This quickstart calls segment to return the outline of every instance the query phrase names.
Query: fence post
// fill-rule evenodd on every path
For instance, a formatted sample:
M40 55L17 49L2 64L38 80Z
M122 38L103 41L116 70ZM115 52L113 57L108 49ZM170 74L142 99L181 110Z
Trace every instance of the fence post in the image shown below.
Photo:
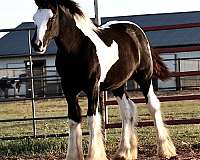
M105 104L105 102L107 99L107 91L101 91L99 97L100 97L99 100L100 106L100 110L102 121L102 128L105 141L107 138L106 129L106 125L108 122L107 108Z
M97 25L101 25L101 18L99 14L98 1L99 0L94 0L94 4L95 18L95 22Z
M177 58L177 56L175 53L175 72L179 72L179 74L181 70L180 67L181 67L180 64L180 58ZM176 76L176 89L177 91L181 90L181 79L179 75L177 78Z
M106 102L108 98L108 91L104 91L103 98L104 113L104 132L105 140L107 140L107 132L106 127L108 126L106 126L108 123L108 116L109 118L108 111L108 107L106 106Z
M32 56L31 41L31 30L28 30L28 35L29 51L29 55L30 67L31 83L31 92L32 108L32 114L33 122L32 120L33 124L33 136L36 137L36 122L35 120L36 116L36 112L35 99L34 84L34 82L33 75L34 77L33 72L33 63Z

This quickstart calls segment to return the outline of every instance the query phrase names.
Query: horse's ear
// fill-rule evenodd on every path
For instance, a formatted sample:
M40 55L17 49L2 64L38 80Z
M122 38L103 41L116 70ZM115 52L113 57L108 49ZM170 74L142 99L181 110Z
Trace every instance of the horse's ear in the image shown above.
M35 4L39 7L37 8L47 8L49 3L49 1L47 0L35 0Z
M58 5L58 1L60 0L49 0L49 1L53 6L57 6Z
M35 4L39 7L41 7L43 2L42 0L35 0Z
M40 8L45 8L56 9L58 4L58 1L60 0L35 0L36 5Z
M64 6L69 9L69 10L72 15L76 14L83 15L83 13L80 8L78 4L79 3L73 2L75 1L68 0L62 1L64 0L57 0L60 2L58 3Z
M54 12L55 11L56 12L58 4L58 0L49 0L49 5L50 5L49 9L50 7L53 11Z

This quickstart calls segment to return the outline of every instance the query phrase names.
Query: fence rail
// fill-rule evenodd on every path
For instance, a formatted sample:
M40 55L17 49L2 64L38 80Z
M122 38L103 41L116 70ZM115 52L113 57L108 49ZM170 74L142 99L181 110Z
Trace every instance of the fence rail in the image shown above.
M198 119L187 119L171 120L165 120L164 123L168 125L183 125L196 124L200 124L200 118ZM138 122L136 125L136 127L145 127L154 126L154 122L152 121L141 121L143 122ZM105 125L105 129L116 128L120 128L122 127L122 123L110 123Z

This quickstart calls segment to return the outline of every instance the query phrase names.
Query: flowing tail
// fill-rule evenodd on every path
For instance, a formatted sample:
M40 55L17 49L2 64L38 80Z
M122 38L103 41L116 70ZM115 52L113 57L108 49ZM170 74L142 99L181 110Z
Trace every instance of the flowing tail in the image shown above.
M152 52L153 68L153 78L157 78L163 81L164 80L166 80L170 78L171 74L169 71L168 67L164 64L163 60L157 52L153 51Z

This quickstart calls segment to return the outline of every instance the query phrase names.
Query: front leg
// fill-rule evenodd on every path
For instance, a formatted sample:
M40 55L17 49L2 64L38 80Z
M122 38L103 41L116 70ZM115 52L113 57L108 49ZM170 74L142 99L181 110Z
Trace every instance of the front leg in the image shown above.
M88 122L90 138L89 141L88 155L87 159L90 160L107 160L105 150L103 141L103 137L101 127L101 118L99 113L98 112L97 102L98 104L99 100L98 101L99 96L98 85L96 85L92 91L88 95L88 114L87 112L88 118Z
M80 123L78 123L72 120L69 120L69 138L68 143L67 156L66 160L82 160L84 159L82 149L82 132Z
M69 135L68 144L67 155L66 160L83 160L84 158L82 148L82 138L81 121L81 112L80 107L78 103L78 99L77 98L75 93L74 95L74 92L69 93L66 94L65 93L68 104L68 108L69 124Z

